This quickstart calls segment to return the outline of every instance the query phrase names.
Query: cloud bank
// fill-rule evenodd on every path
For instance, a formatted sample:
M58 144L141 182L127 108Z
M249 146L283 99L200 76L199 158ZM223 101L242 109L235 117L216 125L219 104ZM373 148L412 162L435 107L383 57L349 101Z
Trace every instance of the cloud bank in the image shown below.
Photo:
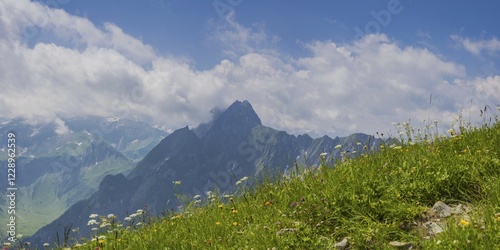
M251 102L265 125L295 133L313 131L319 134L344 135L355 132L375 133L389 131L392 122L412 121L418 124L423 121L438 120L446 126L454 122L460 110L476 114L486 105L495 105L500 94L500 76L477 78L467 76L465 66L445 59L426 49L404 46L382 34L365 36L353 42L340 44L332 41L312 41L304 45L310 52L310 56L297 58L281 55L271 46L277 38L235 22L234 15L229 15L225 26L217 29L211 39L230 46L223 52L231 57L206 70L197 70L183 59L158 55L153 48L142 41L125 33L121 28L108 22L100 28L88 20L26 0L5 0L0 2L0 80L2 90L0 94L0 117L22 116L34 119L54 120L58 116L93 115L125 117L137 115L150 116L157 122L175 129L188 125L193 127L209 119L211 107L225 107L237 99Z

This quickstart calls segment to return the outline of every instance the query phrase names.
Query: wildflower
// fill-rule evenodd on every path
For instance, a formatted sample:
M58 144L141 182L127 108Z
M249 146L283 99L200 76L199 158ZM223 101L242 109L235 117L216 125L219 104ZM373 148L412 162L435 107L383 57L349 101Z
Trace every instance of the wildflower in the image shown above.
M272 203L270 201L266 201L264 205L267 206L268 206Z
M194 204L201 204L201 200L196 200L195 199Z
M220 225L222 224L218 221L214 224L219 225Z
M20 239L24 236L22 234L18 234L16 237L18 239Z
M237 226L239 224L237 222L233 222L232 224L233 226Z
M465 227L469 225L470 224L467 220L463 219L461 219L459 223L459 225Z
M44 247L48 247L49 245L49 243L44 243L43 245Z
M341 149L342 145L340 144L337 145L333 148L337 149Z
M453 128L452 128L447 131L447 132L453 136L455 135L455 132Z
M359 146L362 144L360 142L356 142L356 145Z
M323 154L322 152L319 156L322 158L323 158L327 156L327 154L325 151Z
M240 185L242 182L240 180L236 182L236 185Z
M138 214L141 214L145 212L141 209L139 209L135 212Z
M114 219L117 217L113 214L110 214L106 217L109 219Z
M246 181L248 178L246 175L245 177L243 177L239 180L243 181Z
M201 196L199 195L195 195L194 198L196 200L201 199Z
M231 197L230 200L232 202L235 200Z
M138 222L136 225L136 226L140 226L144 224L142 222Z
M235 213L237 213L239 211L235 209L231 209L233 210L230 212Z
M94 219L98 217L100 215L96 214L92 214L88 217L91 219Z
M88 221L87 225L91 226L90 225L98 224L98 222L94 219L92 219Z
M218 208L222 209L223 207L223 205L221 204L217 206L219 207Z
M173 181L172 183L175 185L180 185L181 183L181 181Z
M131 221L132 219L132 217L128 216L124 218L124 221Z
M111 226L111 224L106 222L107 223L102 223L100 226L100 228L105 228L103 227Z
M95 227L90 230L95 231L99 230L97 229L99 228L95 228Z
M222 196L227 199L228 198L230 198L230 195L226 194Z
M99 239L105 239L107 237L103 235L102 235L97 238Z

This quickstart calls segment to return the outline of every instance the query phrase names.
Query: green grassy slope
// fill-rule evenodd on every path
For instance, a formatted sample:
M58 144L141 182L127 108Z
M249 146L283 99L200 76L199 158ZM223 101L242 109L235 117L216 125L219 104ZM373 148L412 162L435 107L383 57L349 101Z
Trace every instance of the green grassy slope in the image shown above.
M70 233L73 243L83 244L82 249L94 249L97 245L102 249L330 249L347 236L350 249L393 249L391 245L409 243L419 249L500 249L500 124L474 129L463 129L457 136L453 133L430 139L429 134L422 136L408 128L410 141L405 133L401 134L406 143L399 145L386 145L379 152L335 163L323 161L321 167L292 174L292 178L269 178L250 190L241 185L240 195L234 197L224 196L202 197L200 202L194 201L185 205L184 213L173 213L156 218L141 214L130 218L96 217L96 224L88 226L98 228L92 240L78 240L78 234ZM438 201L442 201L453 207L461 204L466 212L458 212L442 219L430 209ZM438 223L445 231L434 235L423 225L430 222Z

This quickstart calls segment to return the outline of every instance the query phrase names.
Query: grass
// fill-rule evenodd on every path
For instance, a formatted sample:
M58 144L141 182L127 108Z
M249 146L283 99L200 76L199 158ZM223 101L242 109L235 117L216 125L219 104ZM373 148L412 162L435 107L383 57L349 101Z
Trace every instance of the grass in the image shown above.
M89 225L98 228L91 239L73 240L72 246L81 249L333 249L336 243L347 237L350 249L394 249L390 244L395 241L410 243L417 249L500 249L500 123L494 123L476 128L470 127L448 132L440 135L429 126L420 131L412 128L407 124L396 124L400 143L383 146L381 150L368 155L336 162L327 162L325 156L317 168L309 167L294 173L289 179L270 175L253 188L246 187L243 182L237 196L212 194L208 197L197 198L185 205L182 213L170 213L159 216L149 216L141 211L126 219L100 216L95 218L97 225ZM452 207L461 204L469 208L469 212L438 219L430 211L436 201L443 201ZM431 236L422 225L427 220L438 221L446 229L441 233Z

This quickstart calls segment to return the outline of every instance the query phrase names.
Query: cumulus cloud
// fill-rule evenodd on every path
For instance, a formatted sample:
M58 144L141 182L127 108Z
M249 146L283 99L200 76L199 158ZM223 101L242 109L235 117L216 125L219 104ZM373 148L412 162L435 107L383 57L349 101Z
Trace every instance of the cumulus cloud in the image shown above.
M57 133L55 134L62 135L67 134L71 132L71 130L66 126L65 122L58 117L53 120L55 121L53 121L56 126L55 132Z
M265 125L292 132L315 131L319 134L344 135L355 132L375 133L388 131L392 122L412 120L418 122L438 119L448 126L461 108L467 107L471 112L484 104L495 104L495 97L500 96L500 75L469 80L464 66L444 59L429 50L410 46L404 47L384 35L369 35L352 42L342 44L331 41L312 41L304 45L310 52L309 56L296 58L281 55L270 46L274 39L263 31L241 26L229 15L228 22L216 30L213 37L223 44L232 44L225 53L231 56L208 70L196 70L185 60L157 55L152 47L126 33L113 23L98 27L85 18L73 16L61 10L51 9L29 0L5 0L0 2L0 57L0 81L2 88L0 95L0 116L8 117L21 116L53 120L59 115L94 115L124 117L138 115L150 116L158 123L174 129L187 125L194 127L210 118L210 109L215 106L225 107L237 99L250 101ZM42 41L28 42L27 31L33 29L50 37ZM474 106L470 104L469 99L474 99Z
M494 54L500 51L500 40L495 37L492 38L488 40L473 40L469 38L463 38L457 35L452 35L451 38L465 48L466 50L475 55L479 55L484 51L490 54Z

